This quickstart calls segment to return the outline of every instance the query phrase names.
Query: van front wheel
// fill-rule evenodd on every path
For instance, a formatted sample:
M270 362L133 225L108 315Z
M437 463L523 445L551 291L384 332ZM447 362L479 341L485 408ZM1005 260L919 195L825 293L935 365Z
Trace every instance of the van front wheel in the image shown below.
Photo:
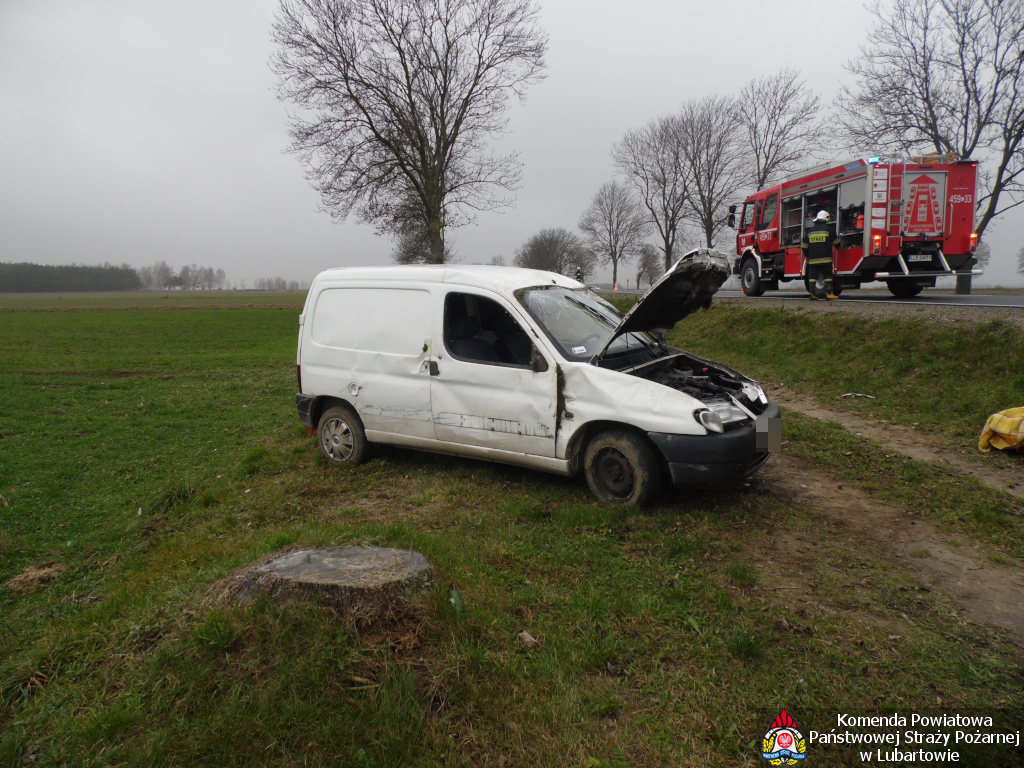
M356 412L348 406L335 406L325 411L319 420L317 436L320 452L329 463L336 464L346 464L353 465L362 463L367 459L368 447L363 426Z
M604 504L641 507L647 506L657 497L660 481L660 470L653 448L639 436L623 430L609 430L599 434L588 444L584 458L584 471L589 488L595 497Z

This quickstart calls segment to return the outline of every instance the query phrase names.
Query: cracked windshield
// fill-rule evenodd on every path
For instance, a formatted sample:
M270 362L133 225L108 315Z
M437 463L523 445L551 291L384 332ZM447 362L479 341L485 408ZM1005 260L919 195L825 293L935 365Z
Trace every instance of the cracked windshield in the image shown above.
M543 286L517 291L517 297L567 359L578 360L590 358L599 351L608 337L620 323L622 316L614 307L586 288L573 290L556 286ZM604 357L645 350L656 353L657 347L638 333L627 333L615 338Z

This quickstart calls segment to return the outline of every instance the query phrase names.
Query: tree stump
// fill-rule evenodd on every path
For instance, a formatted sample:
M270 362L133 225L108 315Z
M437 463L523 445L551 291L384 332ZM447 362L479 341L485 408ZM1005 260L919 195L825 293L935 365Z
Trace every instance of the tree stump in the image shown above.
M249 601L263 593L274 599L311 598L331 606L343 613L363 617L375 616L390 611L399 611L407 605L412 596L433 586L432 573L429 563L422 554L411 550L356 546L346 546L298 550L274 555L257 562L229 581L219 596L219 600L232 602Z

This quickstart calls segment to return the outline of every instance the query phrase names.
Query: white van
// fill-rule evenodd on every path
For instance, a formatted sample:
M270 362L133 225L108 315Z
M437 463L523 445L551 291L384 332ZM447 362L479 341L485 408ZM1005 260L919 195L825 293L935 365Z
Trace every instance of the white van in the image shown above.
M663 475L679 487L704 487L738 482L755 472L781 444L781 414L756 382L722 365L666 345L665 334L678 320L705 306L729 273L725 255L702 249L686 254L625 316L582 284L561 275L541 271L489 266L394 266L327 270L314 279L299 321L297 410L303 423L318 435L319 448L328 462L355 464L366 459L370 443L382 443L517 465L570 476L582 469L593 495L607 504L643 505L655 498Z

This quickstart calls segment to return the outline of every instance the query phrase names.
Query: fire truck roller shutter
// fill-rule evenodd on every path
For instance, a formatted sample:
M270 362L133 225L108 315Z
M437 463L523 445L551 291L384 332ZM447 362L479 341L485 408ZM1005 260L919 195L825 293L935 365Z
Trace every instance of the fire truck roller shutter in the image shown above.
M862 230L857 227L858 216L863 216L867 197L867 181L865 177L844 182L840 185L838 198L839 214L836 223L838 234L861 234Z

